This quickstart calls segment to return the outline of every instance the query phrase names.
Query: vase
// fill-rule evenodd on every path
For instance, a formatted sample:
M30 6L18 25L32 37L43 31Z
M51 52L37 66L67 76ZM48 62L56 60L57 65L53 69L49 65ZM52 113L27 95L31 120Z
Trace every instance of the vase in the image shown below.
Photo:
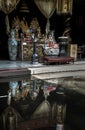
M13 60L17 60L17 56L18 48L18 43L16 39L15 38L15 32L13 28L10 33L10 36L8 40L8 49L9 55L9 59L15 61Z
M67 56L67 52L68 42L68 37L64 36L60 36L62 37L58 37L58 40L60 48L59 52L60 54L59 55L63 57Z
M46 56L52 56L52 57L56 56L56 58L59 54L59 46L56 41L55 39L54 32L55 31L51 31L48 35L45 40L45 43L43 47L43 54Z

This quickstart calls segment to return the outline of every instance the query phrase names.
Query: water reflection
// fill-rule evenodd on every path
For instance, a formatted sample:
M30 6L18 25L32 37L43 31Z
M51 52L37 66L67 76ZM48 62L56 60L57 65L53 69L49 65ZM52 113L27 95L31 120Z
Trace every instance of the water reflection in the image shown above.
M66 128L65 129L67 130L67 126L68 125L69 125L69 129L68 130L77 130L82 128L82 130L85 129L84 123L85 119L84 108L85 110L85 92L84 94L85 88L85 77L73 77L54 79L44 80L40 80L32 77L28 77L20 76L22 77L9 78L5 78L0 80L0 116L0 125L2 129L7 130L7 128L12 130L13 129L14 130L13 124L17 124L15 129L17 129L18 124L23 121L24 122L20 124L27 127L21 127L25 130L29 127L28 126L29 123L26 124L26 121L34 120L39 122L38 127L33 124L29 126L35 128L39 127L43 127L43 123L39 123L41 119L44 119L44 124L47 123L49 128L52 127L57 129L58 130L62 130L64 126L64 124L66 124ZM5 123L8 119L8 117L12 117L10 118L9 119L9 123ZM6 124L11 124L7 127ZM46 121L49 119L50 123Z

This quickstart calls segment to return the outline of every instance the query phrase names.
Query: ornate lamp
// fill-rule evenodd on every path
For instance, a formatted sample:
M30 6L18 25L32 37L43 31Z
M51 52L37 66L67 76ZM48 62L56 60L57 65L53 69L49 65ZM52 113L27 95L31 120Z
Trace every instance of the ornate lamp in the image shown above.
M64 17L64 23L65 27L62 35L61 40L63 39L64 40L68 38L68 43L69 45L72 41L71 34L71 20L73 5L73 0L57 0L56 6L56 10L57 14L65 16ZM59 48L63 48L64 52L67 51L68 51L68 44L67 47L64 43L62 46L62 47ZM65 53L65 56L69 54ZM60 39L59 37L58 39ZM63 44L63 41L62 42Z
M70 35L71 29L70 25L72 12L73 4L73 0L57 0L56 9L57 14L63 14L65 19L65 28L63 34L63 36L67 36L69 38L69 42L71 42L71 38Z
M2 0L0 0L0 11L2 8Z
M20 12L29 13L29 9L27 4L26 1L27 0L21 0L20 3L21 1L20 11L19 9Z
M19 0L0 0L0 9L5 12L7 12L8 10L8 12L14 8L15 7L16 7L18 1L19 3Z
M0 8L6 15L6 21L5 19L6 25L6 30L7 34L10 33L10 28L8 14L9 14L15 9L20 0L0 0Z
M72 10L73 0L57 0L56 9L58 14L64 13L62 14L68 14L66 13L72 14Z

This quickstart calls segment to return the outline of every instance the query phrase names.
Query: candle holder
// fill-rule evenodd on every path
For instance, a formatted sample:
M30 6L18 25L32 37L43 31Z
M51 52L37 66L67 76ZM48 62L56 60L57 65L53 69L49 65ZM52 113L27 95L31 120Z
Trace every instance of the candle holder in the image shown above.
M38 40L37 36L36 38L34 32L32 35L33 47L33 53L31 61L32 64L35 65L39 63L38 60L39 62L38 58L38 55L36 51L36 44Z

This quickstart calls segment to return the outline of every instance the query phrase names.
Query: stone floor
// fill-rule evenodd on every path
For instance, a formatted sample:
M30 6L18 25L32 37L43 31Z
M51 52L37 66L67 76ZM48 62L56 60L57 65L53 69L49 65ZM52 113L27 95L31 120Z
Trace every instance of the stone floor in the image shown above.
M83 75L85 74L85 61L75 61L73 65L72 63L68 64L54 65L44 65L43 63L33 64L29 63L31 62L25 61L4 61L6 60L2 61L4 60L0 61L0 77L3 76L19 75L23 74L27 74L36 75L38 78L40 74L44 75L45 78L46 74L48 74L48 73L52 75L54 72L54 74L57 73L57 74L61 72L64 72L64 76L65 74L65 72L75 72L75 71L80 72L80 70Z

